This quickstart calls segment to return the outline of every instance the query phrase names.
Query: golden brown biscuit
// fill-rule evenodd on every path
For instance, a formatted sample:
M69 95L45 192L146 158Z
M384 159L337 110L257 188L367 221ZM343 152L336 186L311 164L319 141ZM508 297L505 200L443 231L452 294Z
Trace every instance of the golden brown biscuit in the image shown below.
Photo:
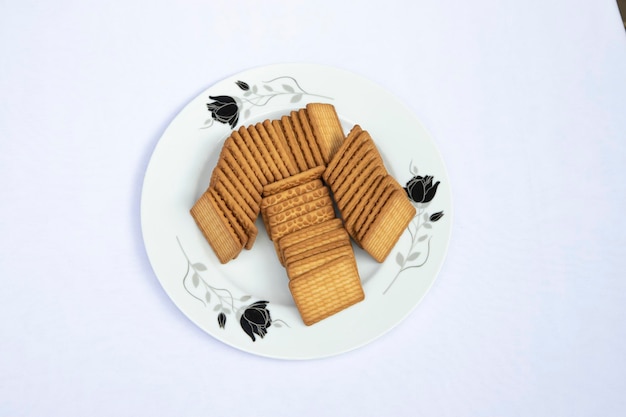
M361 247L365 250L378 262L383 262L404 232L415 215L416 211L415 207L409 201L404 190L401 191L395 190L380 211L367 230L364 231L364 235L361 241Z
M255 197L256 202L258 194L258 203L260 203L260 197L262 192L263 186L259 180L255 170L259 170L256 165L252 166L249 163L247 159L239 149L232 136L230 136L224 143L222 150L220 154L220 159L224 159L233 170L241 179L245 186L245 188L249 190L251 195Z
M335 217L334 206L325 205L317 209L295 218L272 226L271 229L271 240L277 242L282 237L288 234L312 225L326 221Z
M233 140L233 145L235 145L244 157L258 181L263 186L273 181L273 177L269 178L265 174L269 172L269 167L264 163L262 158L251 139L246 130L242 127L237 131L232 131L231 136ZM241 132L245 132L245 137L240 133ZM262 162L265 166L260 166Z
M323 196L323 197L277 212L271 215L268 214L268 223L271 229L279 224L296 218L302 216L319 208L326 206L333 207L333 200L328 196Z
M348 135L340 147L336 152L328 164L325 172L323 175L323 179L328 183L333 183L338 175L340 174L347 162L351 160L352 155L365 141L366 143L370 135L362 135L363 131L359 125L355 125L350 131Z
M319 235L332 232L334 230L339 229L343 229L343 224L341 219L334 217L332 219L307 227L284 236L276 242L277 252L281 264L284 264L284 252L290 247Z
M311 325L337 313L363 300L365 297L356 265L353 259L348 256L344 256L329 262L294 279L290 280L289 287L296 305L305 324Z
M323 166L319 166L306 170L294 175L266 185L263 189L263 196L267 197L308 182L320 179L325 169Z
M273 142L274 146L279 154L280 159L282 160L288 172L288 175L284 175L285 177L297 174L300 170L298 168L294 157L286 141L281 127L273 122L279 123L277 120L270 120L268 119L263 122L263 126L268 135L269 139Z
M306 161L307 168L312 168L320 165L316 162L308 143L297 112L292 110L288 119L291 124L297 142L299 147L302 152Z
M276 181L282 179L283 177L281 172L277 165L276 150L272 153L270 150L270 143L266 143L261 137L255 125L249 125L244 129L248 134L264 161L271 173L271 176L270 182Z
M350 237L344 228L339 228L323 235L319 235L306 240L295 245L290 246L283 251L283 256L286 264L305 258L315 253L335 248L342 245L351 245Z
M378 191L372 199L373 205L368 206L368 208L355 219L353 228L354 228L357 240L361 241L363 237L364 232L378 215L381 209L394 191L403 191L402 187L397 182L392 176L388 175L381 181Z
M330 249L325 251L312 254L308 257L290 262L289 263L285 257L285 264L288 276L290 280L295 279L304 273L330 262L339 257L346 256L354 258L354 253L351 245L341 242L339 246L331 250ZM334 241L331 245L335 245Z
M317 142L312 129L310 123L306 109L300 109L297 113L298 118L301 126L308 146L311 151L312 156L316 166L325 166L326 162L322 156ZM296 116L292 111L292 117L296 117Z
M191 209L190 212L196 223L216 255L220 263L224 264L238 256L244 246L238 235L233 228L226 216L220 208L212 193L207 190L195 203Z
M345 138L343 130L334 106L330 104L320 103L308 103L306 109L314 135L320 149L321 154L323 158L324 164L328 164L334 155L343 143Z
M279 123L272 123L276 126L278 124L280 126L285 138L287 144L293 155L297 165L300 171L306 171L309 167L299 143L296 137L296 134L293 129L289 116L283 116Z

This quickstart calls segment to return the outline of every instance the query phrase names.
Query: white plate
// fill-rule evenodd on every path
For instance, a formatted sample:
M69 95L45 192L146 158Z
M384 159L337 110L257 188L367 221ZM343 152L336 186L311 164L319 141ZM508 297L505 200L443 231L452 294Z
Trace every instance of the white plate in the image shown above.
M153 153L144 180L141 205L141 220L146 250L157 277L169 296L185 315L210 335L238 349L262 356L286 359L312 359L338 354L361 346L380 336L400 322L421 300L434 281L445 257L451 229L451 200L449 184L441 157L426 132L416 119L397 99L375 84L351 73L328 67L304 64L287 64L252 69L221 81L192 100L176 117L165 131ZM420 200L421 182L432 176L432 184L439 184L430 202L416 203L418 214L383 264L379 264L355 245L355 251L366 300L312 326L304 326L290 295L286 273L280 265L261 221L257 221L259 232L254 248L244 251L234 260L225 265L220 264L190 215L189 210L206 188L223 142L230 134L232 122L236 127L279 117L309 102L327 102L334 105L346 132L357 123L371 134L383 157L387 169L402 185L419 176L412 189L415 199ZM235 103L221 109L213 118L208 104L229 100L209 98L228 95Z

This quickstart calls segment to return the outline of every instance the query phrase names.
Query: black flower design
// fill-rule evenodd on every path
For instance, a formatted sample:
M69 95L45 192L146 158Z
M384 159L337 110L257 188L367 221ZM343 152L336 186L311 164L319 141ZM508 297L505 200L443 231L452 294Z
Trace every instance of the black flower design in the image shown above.
M249 90L250 87L249 86L246 82L240 80L236 82L236 85L240 88L245 91Z
M234 128L238 121L239 117L239 108L235 99L229 96L224 95L222 96L210 96L209 98L215 102L207 103L207 109L211 112L212 119L221 123L228 124L233 128Z
M240 324L243 330L251 337L252 341L256 340L254 335L256 334L262 338L264 337L267 332L267 328L271 327L272 321L269 310L267 308L268 301L258 301L248 306L242 315L240 320Z
M227 320L226 315L222 312L221 311L217 318L218 323L220 328L224 328Z
M444 212L443 211L439 211L439 212L434 213L430 216L429 220L432 222L435 222L439 220L444 216Z
M433 200L440 182L438 181L433 185L433 176L415 176L410 180L409 180L404 188L409 198L416 203L427 203Z

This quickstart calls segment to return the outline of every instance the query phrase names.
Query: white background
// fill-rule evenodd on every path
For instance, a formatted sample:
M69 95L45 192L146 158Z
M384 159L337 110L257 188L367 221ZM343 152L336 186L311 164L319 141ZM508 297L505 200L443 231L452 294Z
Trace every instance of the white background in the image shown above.
M620 416L626 414L626 167L626 35L614 0L559 0L391 1L364 3L332 1L80 1L0 1L0 416L296 416ZM306 62L336 66L363 75L391 91L411 109L430 132L446 163L453 191L455 218L448 257L432 290L405 321L383 337L356 351L326 359L298 362L267 359L240 352L210 337L185 318L164 293L147 260L141 236L139 206L143 178L151 153L166 126L189 100L212 84L243 69L283 62Z

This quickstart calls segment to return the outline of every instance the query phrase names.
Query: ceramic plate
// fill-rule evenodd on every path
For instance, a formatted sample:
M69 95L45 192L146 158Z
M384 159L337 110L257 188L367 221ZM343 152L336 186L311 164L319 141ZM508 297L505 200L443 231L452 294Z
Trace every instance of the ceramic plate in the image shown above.
M339 354L364 345L385 333L405 318L421 300L436 278L445 256L450 235L452 213L449 183L442 160L428 134L407 108L381 87L357 75L330 67L304 64L286 64L253 69L226 79L209 88L188 104L172 121L155 148L145 175L141 205L141 221L146 250L156 276L171 299L190 320L214 337L231 346L256 355L286 359L310 359ZM387 170L401 185L406 186L417 214L386 260L379 264L354 244L355 253L366 300L312 326L304 326L289 291L287 274L280 264L260 218L256 221L260 233L253 248L242 252L236 259L224 265L220 264L189 213L190 208L206 189L222 145L233 128L279 117L310 102L326 102L334 105L346 134L355 123L370 132L383 158Z

